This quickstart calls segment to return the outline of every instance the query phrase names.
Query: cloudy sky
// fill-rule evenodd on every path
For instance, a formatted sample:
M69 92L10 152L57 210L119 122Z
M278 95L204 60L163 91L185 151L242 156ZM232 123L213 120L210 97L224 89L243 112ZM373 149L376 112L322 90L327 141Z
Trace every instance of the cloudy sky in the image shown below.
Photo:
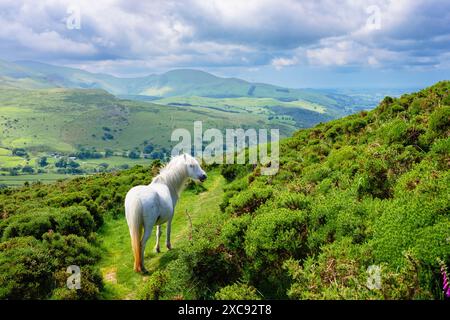
M293 87L410 87L427 85L439 80L450 79L450 1L446 0L206 0L152 0L148 1L110 0L59 1L55 0L0 0L0 60L33 60L81 68L89 71L108 73L121 76L132 76L158 73L177 68L192 68L205 70L222 76L234 76L253 81L267 82Z

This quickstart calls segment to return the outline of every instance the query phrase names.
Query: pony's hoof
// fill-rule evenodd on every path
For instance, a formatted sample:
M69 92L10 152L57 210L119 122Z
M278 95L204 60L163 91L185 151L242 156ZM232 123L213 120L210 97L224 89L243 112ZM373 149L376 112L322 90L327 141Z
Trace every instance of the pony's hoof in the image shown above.
M141 274L144 275L148 275L149 273L149 271L148 270L144 268L143 270L142 268Z
M172 248L171 244L167 244L166 246L168 250L171 250Z
M155 247L154 251L156 252L154 253L160 253L160 248L159 247Z

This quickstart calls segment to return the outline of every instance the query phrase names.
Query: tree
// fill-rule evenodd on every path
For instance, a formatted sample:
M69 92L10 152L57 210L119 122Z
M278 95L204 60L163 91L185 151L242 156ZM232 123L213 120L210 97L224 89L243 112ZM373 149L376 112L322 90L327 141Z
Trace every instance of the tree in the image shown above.
M27 165L23 167L22 170L23 173L27 173L31 174L35 172L34 171L33 167L32 167L28 165Z
M149 144L145 146L144 149L144 153L150 154L154 149L153 145Z
M105 158L110 157L114 155L114 152L110 149L105 149Z
M41 157L38 160L38 164L40 167L44 167L48 165L47 157L45 156Z
M20 148L14 148L12 152L13 155L21 157L26 157L28 155L26 151L24 150L26 149Z
M63 158L58 159L55 163L55 166L58 168L65 168L67 165L67 160Z
M81 165L75 161L71 160L67 163L67 167L68 166L72 168L77 168Z
M130 151L128 155L128 157L132 159L136 159L140 158L140 152L137 150L132 150L134 151Z
M110 166L109 165L108 163L102 163L100 164L99 165L99 170L103 172L107 170L106 169Z

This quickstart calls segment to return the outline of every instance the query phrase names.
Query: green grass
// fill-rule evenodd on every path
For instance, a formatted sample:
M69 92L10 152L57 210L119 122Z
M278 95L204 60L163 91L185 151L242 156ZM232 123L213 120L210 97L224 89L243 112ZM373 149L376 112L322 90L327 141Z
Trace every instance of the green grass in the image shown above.
M56 161L54 157L47 156L47 161L49 165L43 168L37 165L37 160L42 156L46 156L46 153L38 153L27 160L21 157L13 156L9 150L0 148L0 168L12 168L18 166L31 165L35 170L36 173L39 168L47 171L43 173L27 174L20 174L16 176L10 176L8 169L0 170L0 184L5 184L9 186L18 186L22 185L26 182L40 181L44 183L49 183L61 179L69 179L81 175L65 174L58 174L54 165ZM112 156L112 157L93 159L77 160L81 169L85 170L86 174L93 174L100 166L100 164L107 163L109 169L117 170L121 166L126 164L130 167L137 165L149 165L152 160L150 159L134 159L118 156Z
M266 114L270 114L270 110L266 107L274 106L278 106L304 109L321 113L325 113L326 109L324 106L314 103L309 102L304 100L300 100L285 102L272 98L256 98L248 97L226 98L214 98L194 96L189 97L179 96L174 97L169 97L153 101L156 103L165 104L177 103L188 104L195 106L215 107L225 111L239 111Z
M190 228L186 211L188 212L194 226L209 218L220 211L219 204L222 199L224 180L217 169L208 173L209 178L203 183L207 190L197 195L190 191L184 191L177 204L172 225L172 251L168 251L165 247L165 225L162 226L161 247L161 253L157 254L152 251L155 245L155 227L150 239L147 243L145 257L145 264L150 273L167 264L176 252L177 248L180 244L189 240ZM107 218L103 226L99 231L98 237L102 242L104 253L99 265L104 278L105 286L103 294L103 299L135 299L138 287L147 277L133 272L133 258L128 227L124 215L122 213L117 219Z
M27 182L33 182L40 181L43 183L49 183L54 182L61 179L71 179L81 175L58 174L56 173L44 173L42 174L32 174L13 176L0 176L0 184L5 184L9 186L20 186Z
M91 159L77 160L83 165L89 165L98 166L99 164L106 163L110 165L111 166L118 166L126 164L128 164L130 167L136 165L148 165L153 161L150 159L134 159L118 156L111 156L111 157L95 159Z
M10 150L2 148L0 148L0 156L10 156L12 154Z
M16 156L8 155L0 155L0 167L4 167L9 168L17 166L22 166L27 164L27 162L24 158Z
M289 136L296 128L295 123L288 119L269 120L268 117L274 113L263 106L272 104L271 99L244 98L240 99L224 99L195 98L200 100L197 105L181 107L119 99L102 90L60 89L21 90L0 88L0 148L25 148L31 152L44 152L55 151L67 154L83 147L93 147L100 151L108 148L119 152L136 148L144 149L144 140L158 148L170 148L173 144L170 140L172 131L176 128L186 128L192 132L194 121L202 120L205 128L217 128L221 129L238 127L267 128L279 128L282 136ZM104 133L111 133L114 139L104 139ZM303 108L309 108L310 103L302 102ZM288 103L276 102L285 106L298 102ZM202 104L203 99L209 104ZM104 131L105 126L110 131Z

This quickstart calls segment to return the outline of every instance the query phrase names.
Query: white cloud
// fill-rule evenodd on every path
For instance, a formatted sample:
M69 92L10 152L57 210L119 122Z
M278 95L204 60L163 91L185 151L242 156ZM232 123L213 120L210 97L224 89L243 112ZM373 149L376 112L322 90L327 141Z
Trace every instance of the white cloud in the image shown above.
M149 1L111 0L81 0L76 2L81 12L81 30L67 30L65 22L68 7L74 3L68 0L0 0L0 58L44 60L82 65L93 70L104 69L110 72L126 72L127 68L134 71L140 64L146 69L181 67L200 67L241 66L248 68L271 65L278 70L301 63L325 66L369 66L377 68L412 65L434 66L448 64L450 25L449 17L450 3L444 0L343 0L339 1L325 0L207 0L155 0ZM366 10L371 4L380 8L380 30L367 27L368 14Z
M298 61L297 57L288 58L284 58L280 57L282 58L276 58L271 61L271 65L275 67L277 70L281 70L284 67L295 65L299 62Z

